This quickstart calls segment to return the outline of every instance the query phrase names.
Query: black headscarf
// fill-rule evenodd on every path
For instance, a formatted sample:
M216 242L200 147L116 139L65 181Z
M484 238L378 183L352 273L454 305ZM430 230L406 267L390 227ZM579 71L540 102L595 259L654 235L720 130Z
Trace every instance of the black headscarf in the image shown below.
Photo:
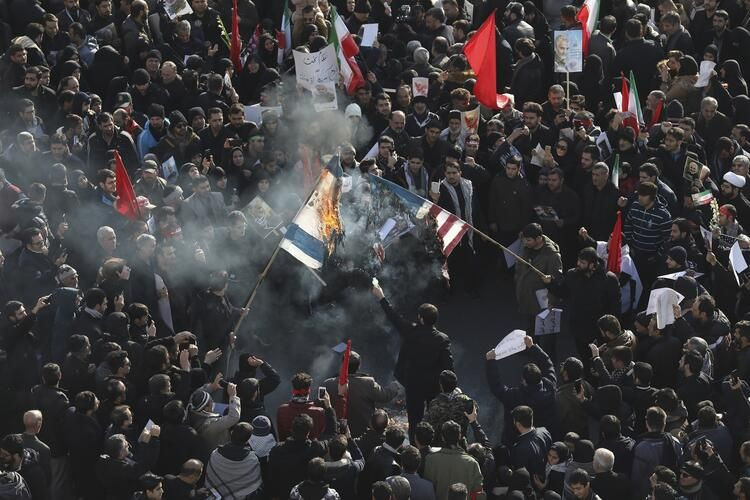
M743 77L739 64L736 60L731 59L724 62L721 69L724 71L723 81L727 84L727 89L732 97L749 94L746 82Z

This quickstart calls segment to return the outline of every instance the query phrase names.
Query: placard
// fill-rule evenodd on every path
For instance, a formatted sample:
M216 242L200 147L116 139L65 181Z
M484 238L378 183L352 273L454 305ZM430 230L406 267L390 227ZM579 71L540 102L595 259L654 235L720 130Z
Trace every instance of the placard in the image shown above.
M283 219L277 214L273 210L260 196L256 196L242 211L248 220L251 229L264 239L277 230L283 222Z
M180 16L188 15L193 13L193 10L186 0L164 0L164 8L166 13L170 20L174 20Z
M412 91L414 97L419 96L423 96L427 97L429 90L429 79L425 77L412 77Z
M560 333L561 329L562 309L556 308L546 309L536 315L535 322L535 335L548 335Z
M554 71L560 73L569 73L580 72L583 70L582 35L582 30L568 30L564 31L554 31L554 50L555 58Z
M500 341L495 348L495 359L498 360L505 358L522 351L526 348L525 342L526 332L522 330L513 330Z
M334 45L330 44L316 53L306 53L292 50L295 63L295 70L297 83L305 89L311 92L315 92L316 86L326 84L331 82L335 85L339 77L338 59Z

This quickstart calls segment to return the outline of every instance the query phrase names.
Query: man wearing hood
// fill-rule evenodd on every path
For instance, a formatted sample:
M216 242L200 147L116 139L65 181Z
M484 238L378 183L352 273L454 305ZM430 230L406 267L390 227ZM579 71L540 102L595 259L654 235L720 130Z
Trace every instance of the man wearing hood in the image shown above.
M148 113L150 108L151 104L159 104L163 106L167 106L169 102L169 95L167 91L152 82L151 77L146 69L140 68L133 72L132 85L127 89L132 98L132 106L133 110L139 113Z
M180 111L173 111L169 116L169 125L167 134L162 137L156 146L152 148L151 152L155 154L162 163L173 157L178 168L191 160L192 157L202 152L199 136L193 130L188 124L186 119Z
M590 353L589 344L598 337L597 321L604 314L616 315L620 314L620 294L619 283L616 276L604 268L604 263L598 256L595 249L588 247L579 252L576 267L568 270L563 277L544 276L543 280L553 294L565 300L566 304L564 308L569 318L571 331L575 338L576 346L580 359L584 360L585 367L591 366L588 363Z
M138 138L138 148L139 160L143 161L145 155L151 151L167 133L167 128L171 122L165 119L165 111L163 105L156 103L152 103L148 109L147 115L149 119L143 131Z

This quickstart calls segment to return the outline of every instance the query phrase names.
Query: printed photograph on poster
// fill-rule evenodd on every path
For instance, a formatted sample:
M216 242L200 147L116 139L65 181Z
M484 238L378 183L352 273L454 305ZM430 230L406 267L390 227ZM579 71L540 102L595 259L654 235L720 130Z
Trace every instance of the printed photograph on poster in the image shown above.
M566 31L554 31L554 49L555 55L554 72L567 73L581 72L583 68L582 47L582 30L568 30Z
M164 8L169 18L173 20L180 16L188 15L193 13L192 9L186 0L165 0L164 4Z

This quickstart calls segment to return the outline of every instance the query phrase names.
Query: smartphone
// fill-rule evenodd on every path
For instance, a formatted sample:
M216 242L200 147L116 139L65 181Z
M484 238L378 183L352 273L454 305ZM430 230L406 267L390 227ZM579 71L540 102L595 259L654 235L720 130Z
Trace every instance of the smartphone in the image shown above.
M739 379L737 374L738 372L737 368L730 373L731 381L732 385L736 385L739 383Z
M574 381L574 385L576 393L580 393L581 392L583 387L582 384L582 380L580 379L578 379Z
M464 412L470 414L474 411L474 406L475 404L473 400L470 399L464 402Z
M321 386L318 390L318 399L322 400L325 397L326 391L325 387Z
M432 193L439 193L440 191L439 182L431 182L431 189L430 189Z
M338 424L338 430L339 434L346 434L348 423L347 419L343 418L344 419L339 419Z
M218 383L219 383L220 387L226 389L229 383L227 380L224 379L220 379Z
M50 304L52 301L52 297L51 295L44 298L43 301L46 304Z

